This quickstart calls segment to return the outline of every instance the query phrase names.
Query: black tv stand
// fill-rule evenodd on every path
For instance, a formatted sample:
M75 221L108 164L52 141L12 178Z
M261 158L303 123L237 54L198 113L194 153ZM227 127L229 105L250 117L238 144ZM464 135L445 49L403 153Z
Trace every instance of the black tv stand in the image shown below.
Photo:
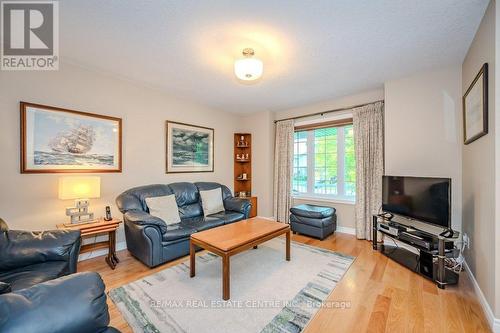
M458 233L453 232L452 237L446 237L434 234L406 225L393 221L387 220L382 213L381 215L373 215L373 229L372 242L374 250L378 250L383 254L402 265L419 274L435 282L439 288L444 289L446 285L458 284L459 274L445 266L445 258L457 257L458 251L454 245L454 240L458 238ZM377 244L378 231L392 239L411 246L418 251L413 252L403 247L398 246L396 241L394 245L384 244Z

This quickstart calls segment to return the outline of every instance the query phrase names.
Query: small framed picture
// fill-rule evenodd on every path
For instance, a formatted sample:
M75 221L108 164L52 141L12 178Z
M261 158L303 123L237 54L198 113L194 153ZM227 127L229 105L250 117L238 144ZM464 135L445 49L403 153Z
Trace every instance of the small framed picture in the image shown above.
M168 121L166 123L166 173L210 172L214 172L214 129L210 128Z
M21 124L21 173L89 173L122 172L122 120L119 118L70 110L32 103L20 102Z
M485 63L467 90L463 98L463 117L464 139L464 144L469 144L488 133L488 64Z

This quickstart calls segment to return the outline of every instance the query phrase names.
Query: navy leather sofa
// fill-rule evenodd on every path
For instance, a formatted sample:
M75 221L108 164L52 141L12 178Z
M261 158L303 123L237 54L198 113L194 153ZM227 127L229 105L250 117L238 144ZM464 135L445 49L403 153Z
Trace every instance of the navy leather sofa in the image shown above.
M208 182L200 182L194 183L180 182L166 185L162 184L148 185L129 189L117 197L116 202L119 209L123 214L126 240L128 250L138 259L148 266L153 267L185 255L189 254L189 238L192 233L247 219L250 211L251 206L250 201L233 197L230 190L225 186L218 183ZM145 199L149 197L165 196L175 194L181 222L176 224L167 226L164 221L149 214L148 208ZM204 217L199 191L216 189L221 188L225 211Z
M0 219L0 332L44 333L73 332L119 332L109 326L109 317L104 284L98 273L88 272L75 274L80 247L80 232L62 230L39 232L9 230L4 221Z

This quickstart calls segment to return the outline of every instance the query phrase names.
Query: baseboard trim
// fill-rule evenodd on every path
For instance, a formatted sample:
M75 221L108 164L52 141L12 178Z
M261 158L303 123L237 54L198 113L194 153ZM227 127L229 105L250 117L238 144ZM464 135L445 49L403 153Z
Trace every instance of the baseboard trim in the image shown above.
M105 249L100 249L102 250L93 251L79 255L79 257L78 261L82 261L105 255L109 252ZM127 248L125 240L121 242L117 242L116 245L116 250L119 251L124 250Z
M337 232L353 235L357 234L355 228L339 226L337 226L336 231Z
M474 287L474 290L479 299L482 308L486 315L488 323L489 323L490 327L494 333L500 333L500 319L495 317L493 312L483 293L468 264L464 260L464 267L472 282Z
M78 261L82 261L94 258L99 256L103 256L107 254L109 252L105 249L100 249L102 250L93 251L88 253L80 254L79 257ZM339 226L337 226L336 232L344 233L346 234L355 235L355 228ZM116 245L116 250L119 251L127 249L126 243L127 242L123 241L121 242L117 242ZM259 216L262 218L272 220L276 220L272 217L269 217Z

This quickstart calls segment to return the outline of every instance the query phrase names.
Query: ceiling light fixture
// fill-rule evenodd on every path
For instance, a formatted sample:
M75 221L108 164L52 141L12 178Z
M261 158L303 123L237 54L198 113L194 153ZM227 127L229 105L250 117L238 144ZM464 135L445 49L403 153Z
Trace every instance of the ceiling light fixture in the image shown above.
M259 59L254 57L255 51L251 48L245 48L242 53L245 58L236 60L234 64L234 70L236 77L241 80L248 81L256 80L262 76L263 70L263 62Z

